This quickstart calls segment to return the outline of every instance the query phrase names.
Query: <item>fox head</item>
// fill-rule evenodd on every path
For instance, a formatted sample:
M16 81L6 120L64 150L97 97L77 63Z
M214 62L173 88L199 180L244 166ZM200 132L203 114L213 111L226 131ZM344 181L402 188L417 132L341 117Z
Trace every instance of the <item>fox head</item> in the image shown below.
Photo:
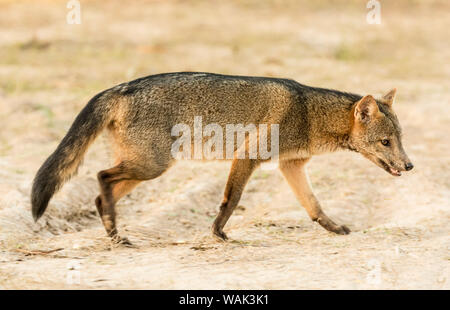
M352 127L350 137L350 144L352 148L392 175L396 176L400 176L402 171L408 171L412 169L413 165L409 159L403 148L401 138L402 138L401 129L398 119L392 108L395 97L396 89L392 89L379 100L375 100L373 96L367 95L354 104L353 111Z

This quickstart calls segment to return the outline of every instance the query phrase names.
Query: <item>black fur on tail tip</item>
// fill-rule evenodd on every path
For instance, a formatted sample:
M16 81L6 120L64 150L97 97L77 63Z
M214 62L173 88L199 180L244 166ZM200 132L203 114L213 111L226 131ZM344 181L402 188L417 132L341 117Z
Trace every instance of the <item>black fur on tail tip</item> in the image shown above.
M34 182L32 190L31 200L32 210L32 215L35 222L43 215L53 194L55 193L56 189L55 183L48 179L44 181L40 178L41 174L39 172Z
M46 201L43 201L41 202L39 207L34 207L33 205L32 211L32 215L35 222L37 222L39 218L43 215L46 209L46 205L47 205L50 199L46 199Z

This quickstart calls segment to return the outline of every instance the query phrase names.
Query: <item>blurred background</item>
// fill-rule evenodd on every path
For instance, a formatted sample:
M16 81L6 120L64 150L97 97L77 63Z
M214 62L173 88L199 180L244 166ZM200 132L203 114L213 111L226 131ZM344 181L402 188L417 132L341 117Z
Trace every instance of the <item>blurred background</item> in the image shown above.
M449 288L450 149L448 141L450 133L450 37L450 2L443 0L414 0L380 1L380 24L369 24L372 7L366 8L369 1L307 0L111 1L80 0L80 24L68 24L73 8L64 0L0 0L0 261L0 283L7 288L70 287L65 280L67 262L81 257L83 265L82 281L74 287L158 288ZM148 75L172 71L201 71L239 75L255 75L290 78L304 84L378 96L394 87L398 89L395 110L403 126L405 149L417 168L395 179L357 154L341 153L320 156L311 163L309 169L312 183L325 211L338 222L347 224L354 233L345 237L329 234L309 220L278 171L257 171L250 181L239 208L226 227L233 242L220 245L209 239L209 227L217 212L230 163L181 162L161 178L141 185L119 203L119 227L139 248L135 250L109 248L93 202L97 193L96 172L110 166L109 147L102 136L90 150L79 173L52 202L44 218L37 225L31 221L29 193L35 172L63 137L76 115L93 95L118 83ZM24 251L64 247L57 261L54 256L25 255ZM36 270L53 270L41 276ZM139 253L130 261L132 251Z

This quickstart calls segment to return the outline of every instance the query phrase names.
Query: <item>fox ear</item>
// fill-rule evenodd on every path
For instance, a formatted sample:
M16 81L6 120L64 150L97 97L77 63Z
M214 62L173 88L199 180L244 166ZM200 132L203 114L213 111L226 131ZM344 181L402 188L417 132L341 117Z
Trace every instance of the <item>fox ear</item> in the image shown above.
M392 89L382 97L382 102L390 107L391 107L394 102L395 97L397 89L395 88Z
M379 109L375 100L373 96L371 95L365 95L361 100L356 103L354 114L356 119L361 122L363 123L367 123L371 120L379 113Z

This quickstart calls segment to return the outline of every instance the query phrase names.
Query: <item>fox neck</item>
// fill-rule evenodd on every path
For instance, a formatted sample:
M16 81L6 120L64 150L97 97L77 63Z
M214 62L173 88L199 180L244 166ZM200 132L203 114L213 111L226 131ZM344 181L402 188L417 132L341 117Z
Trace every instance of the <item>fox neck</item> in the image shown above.
M312 118L311 131L311 152L315 154L338 151L339 150L347 150L356 151L356 149L352 146L350 136L354 121L354 103L347 101L335 102L331 103L327 102L326 107L326 111L317 117Z

